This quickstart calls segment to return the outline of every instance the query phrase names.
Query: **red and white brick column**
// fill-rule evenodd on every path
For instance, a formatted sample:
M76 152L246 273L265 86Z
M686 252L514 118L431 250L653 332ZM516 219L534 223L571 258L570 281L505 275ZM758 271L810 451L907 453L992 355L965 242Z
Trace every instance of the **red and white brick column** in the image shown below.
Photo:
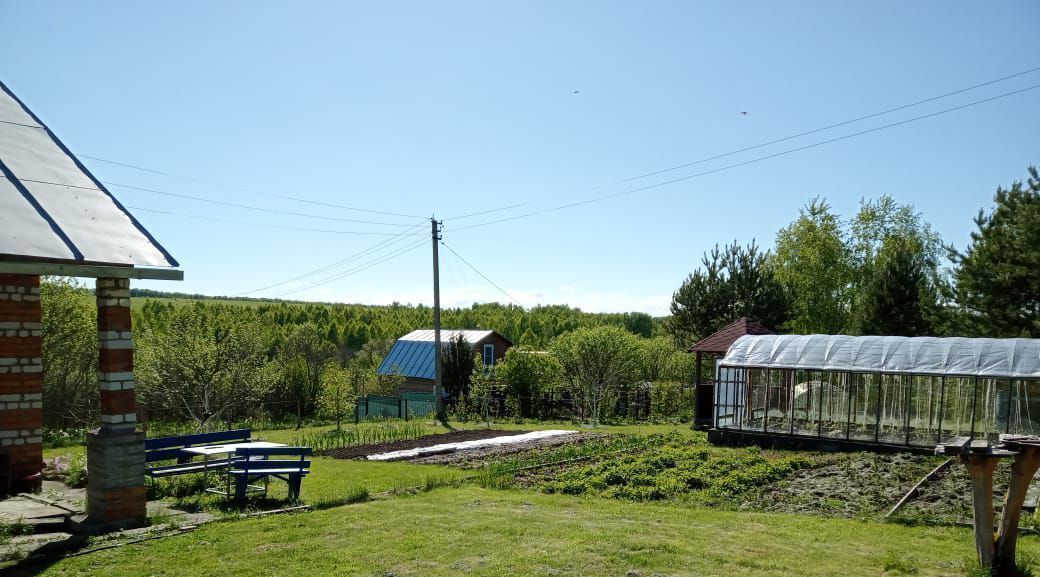
M101 406L100 428L88 438L88 491L87 513L93 520L107 524L139 524L146 519L146 490L144 482L144 434L136 431L136 406L131 323L129 279L98 278L96 286L97 316L99 351L99 382Z
M0 453L9 462L11 492L38 491L40 484L40 473L43 467L42 450L42 336L39 277L34 275L0 274Z

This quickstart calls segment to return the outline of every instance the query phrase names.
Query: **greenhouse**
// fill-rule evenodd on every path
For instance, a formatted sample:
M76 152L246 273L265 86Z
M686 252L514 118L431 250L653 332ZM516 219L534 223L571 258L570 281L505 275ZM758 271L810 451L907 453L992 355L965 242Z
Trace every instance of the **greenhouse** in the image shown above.
M753 437L863 444L927 447L961 436L995 439L1002 433L1040 435L1040 339L1014 339L807 335L752 335L738 338L717 365L713 434L716 439Z

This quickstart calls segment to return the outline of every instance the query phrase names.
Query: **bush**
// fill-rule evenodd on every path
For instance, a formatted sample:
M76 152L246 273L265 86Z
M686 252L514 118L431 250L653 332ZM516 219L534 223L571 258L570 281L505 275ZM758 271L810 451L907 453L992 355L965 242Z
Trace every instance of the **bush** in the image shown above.
M684 421L693 421L693 398L692 391L684 393L682 384L674 381L659 381L653 383L650 388L650 397L651 403L650 408L651 418L655 420Z

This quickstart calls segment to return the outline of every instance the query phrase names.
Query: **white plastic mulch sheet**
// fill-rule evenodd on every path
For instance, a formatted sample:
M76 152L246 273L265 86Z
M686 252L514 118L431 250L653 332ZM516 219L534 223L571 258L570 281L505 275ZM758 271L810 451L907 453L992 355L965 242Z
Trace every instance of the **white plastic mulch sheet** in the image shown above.
M417 457L428 454L436 454L449 452L470 450L492 446L499 446L515 444L551 437L573 434L577 431L563 430L543 430L515 435L510 435L484 439L442 444L425 447L368 455L365 459L383 461L404 459Z

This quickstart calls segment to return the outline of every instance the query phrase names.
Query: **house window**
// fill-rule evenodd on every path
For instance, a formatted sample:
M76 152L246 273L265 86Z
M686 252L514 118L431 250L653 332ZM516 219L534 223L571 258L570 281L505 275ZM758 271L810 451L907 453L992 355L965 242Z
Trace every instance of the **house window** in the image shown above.
M494 349L494 344L485 344L483 348L483 364L486 366L493 366L495 360Z

